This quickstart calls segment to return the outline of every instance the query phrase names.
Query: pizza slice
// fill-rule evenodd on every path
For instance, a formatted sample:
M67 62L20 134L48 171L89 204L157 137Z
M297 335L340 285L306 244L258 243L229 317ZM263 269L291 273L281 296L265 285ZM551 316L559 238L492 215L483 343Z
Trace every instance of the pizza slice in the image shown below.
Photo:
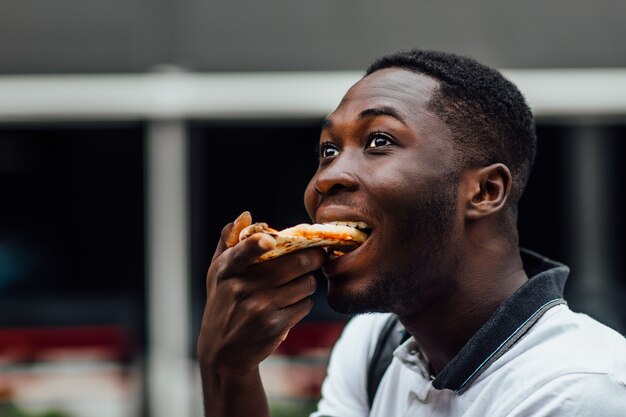
M336 257L355 249L366 241L372 229L366 223L360 222L337 221L323 224L301 224L279 231L271 228L265 223L255 223L243 229L239 236L240 242L256 233L264 233L272 236L276 241L276 248L258 257L258 262L266 261L298 250L313 247L325 247L332 257Z

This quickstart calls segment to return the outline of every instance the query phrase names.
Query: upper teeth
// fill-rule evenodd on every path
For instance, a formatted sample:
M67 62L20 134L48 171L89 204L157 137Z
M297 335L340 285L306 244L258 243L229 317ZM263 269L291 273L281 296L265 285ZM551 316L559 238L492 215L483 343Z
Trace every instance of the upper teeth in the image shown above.
M333 221L327 223L330 224L343 226L347 226L360 229L369 229L370 227L367 223L359 221L355 222L356 221Z

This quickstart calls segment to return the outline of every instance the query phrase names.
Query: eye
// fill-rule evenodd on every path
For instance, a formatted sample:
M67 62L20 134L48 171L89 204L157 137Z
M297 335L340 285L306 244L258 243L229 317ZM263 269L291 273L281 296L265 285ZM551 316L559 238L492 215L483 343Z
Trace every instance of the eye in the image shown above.
M334 145L330 143L326 142L320 145L320 149L319 154L320 158L330 158L339 155L339 149Z
M386 135L380 132L376 132L368 137L369 142L366 148L376 148L388 146L393 145L394 142Z

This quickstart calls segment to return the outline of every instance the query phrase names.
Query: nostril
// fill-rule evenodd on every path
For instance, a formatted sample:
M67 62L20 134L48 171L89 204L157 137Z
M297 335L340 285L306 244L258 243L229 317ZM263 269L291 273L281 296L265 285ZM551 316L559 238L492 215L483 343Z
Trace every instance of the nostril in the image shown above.
M327 194L332 195L345 189L348 188L341 184L334 184L327 192Z

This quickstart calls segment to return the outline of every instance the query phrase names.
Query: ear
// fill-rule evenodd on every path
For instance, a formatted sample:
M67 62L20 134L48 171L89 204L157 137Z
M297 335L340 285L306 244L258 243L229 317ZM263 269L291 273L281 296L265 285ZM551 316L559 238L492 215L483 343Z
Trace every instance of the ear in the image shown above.
M466 187L466 218L476 220L500 211L504 207L510 193L512 179L510 171L504 164L498 163L489 166L467 171L464 176Z

